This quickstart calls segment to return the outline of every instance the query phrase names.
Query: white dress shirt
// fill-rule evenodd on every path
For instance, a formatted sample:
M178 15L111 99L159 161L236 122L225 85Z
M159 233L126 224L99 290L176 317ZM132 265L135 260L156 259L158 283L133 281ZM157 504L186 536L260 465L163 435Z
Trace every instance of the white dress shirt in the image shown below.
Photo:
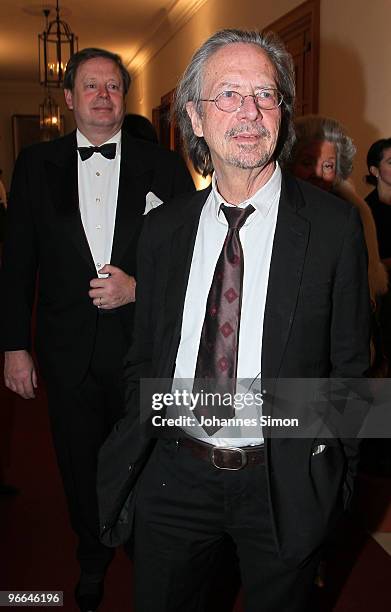
M99 153L95 153L83 162L78 154L78 182L79 204L82 222L93 259L97 271L102 268L105 264L110 263L115 223L119 182L121 151L121 131L105 142L117 143L115 159L108 159ZM81 132L77 130L77 146L93 146ZM99 277L106 276L98 273Z
M256 209L247 219L240 231L240 236L244 259L244 269L241 314L239 337L237 378L251 381L261 376L262 337L264 313L271 257L281 189L281 171L277 163L274 173L267 183L250 198L239 205L241 209L250 204ZM182 387L179 379L194 379L201 333L205 315L207 299L217 261L221 251L228 229L228 224L224 214L220 210L221 203L229 205L218 192L216 177L213 176L211 192L201 213L192 260L185 300L180 343L176 363L174 378L174 388ZM224 428L218 431L220 437L205 438L205 433L199 424L188 428L182 427L191 436L201 438L205 441L217 446L243 446L263 443L261 426L256 438L224 438ZM184 410L176 411L170 408L167 414L176 416Z

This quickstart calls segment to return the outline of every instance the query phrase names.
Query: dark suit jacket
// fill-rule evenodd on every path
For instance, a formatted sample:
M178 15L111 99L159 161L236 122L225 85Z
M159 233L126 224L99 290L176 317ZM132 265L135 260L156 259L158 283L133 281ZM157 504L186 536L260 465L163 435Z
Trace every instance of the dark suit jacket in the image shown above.
M97 311L88 295L90 280L97 275L79 213L76 132L63 138L29 147L20 154L15 167L9 204L7 237L4 248L2 271L1 346L3 350L31 349L31 319L37 270L39 274L36 346L41 368L45 376L62 384L79 382L87 370L93 348L97 316ZM120 177L111 263L137 278L136 265L137 244L143 221L147 193L151 191L165 202L179 193L193 191L194 185L185 165L178 155L153 144L133 139L123 131L122 138ZM125 333L130 343L134 306L130 304L119 309Z
M310 185L284 174L271 262L264 318L262 349L262 378L317 378L362 376L368 366L369 338L369 305L366 250L358 213L350 205ZM198 192L148 216L140 242L139 280L134 343L128 355L127 375L129 413L115 428L101 450L98 480L98 490L103 540L108 544L115 544L129 535L132 519L133 487L149 455L152 445L138 419L138 381L140 377L169 378L173 376L180 335L185 295L198 221L208 192ZM332 439L326 441L327 451L313 456L312 451L319 439L266 439L268 490L276 541L282 557L290 564L299 564L319 546L350 497L357 454L356 441Z

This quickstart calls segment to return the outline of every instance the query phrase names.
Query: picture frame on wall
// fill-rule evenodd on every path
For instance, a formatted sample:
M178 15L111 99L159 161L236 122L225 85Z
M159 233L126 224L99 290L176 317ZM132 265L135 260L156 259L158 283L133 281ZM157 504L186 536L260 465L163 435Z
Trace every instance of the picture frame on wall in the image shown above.
M13 138L14 160L17 158L21 150L27 146L43 141L42 132L40 129L40 119L39 115L28 115L16 114L12 116L12 132ZM61 115L61 129L59 135L60 136L64 135L64 117Z

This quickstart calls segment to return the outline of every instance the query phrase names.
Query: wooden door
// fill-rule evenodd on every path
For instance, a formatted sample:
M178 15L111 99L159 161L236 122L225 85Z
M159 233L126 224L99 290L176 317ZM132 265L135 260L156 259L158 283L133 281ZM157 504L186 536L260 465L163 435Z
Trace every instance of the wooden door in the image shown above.
M159 144L171 150L177 151L178 153L183 154L180 134L175 122L171 117L171 113L175 90L173 90L163 96L162 96L160 105L152 109L152 122L157 131Z
M278 34L293 57L296 79L296 103L295 112L296 116L318 112L318 90L319 68L319 47L320 11L319 0L308 0L268 26L265 30L272 30Z

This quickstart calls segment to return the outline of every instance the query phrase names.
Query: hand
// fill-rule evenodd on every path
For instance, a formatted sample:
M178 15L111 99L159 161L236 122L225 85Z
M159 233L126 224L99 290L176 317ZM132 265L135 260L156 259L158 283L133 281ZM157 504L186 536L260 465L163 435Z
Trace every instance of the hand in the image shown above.
M93 304L99 308L106 309L113 309L135 301L135 296L136 282L134 277L127 274L117 267L107 264L99 270L99 274L109 274L108 278L96 278L91 281L89 295L93 300Z
M5 351L4 374L4 378L6 387L15 392L25 399L30 399L35 398L35 394L34 390L37 388L37 376L33 360L28 351L24 350L18 350L14 351Z

